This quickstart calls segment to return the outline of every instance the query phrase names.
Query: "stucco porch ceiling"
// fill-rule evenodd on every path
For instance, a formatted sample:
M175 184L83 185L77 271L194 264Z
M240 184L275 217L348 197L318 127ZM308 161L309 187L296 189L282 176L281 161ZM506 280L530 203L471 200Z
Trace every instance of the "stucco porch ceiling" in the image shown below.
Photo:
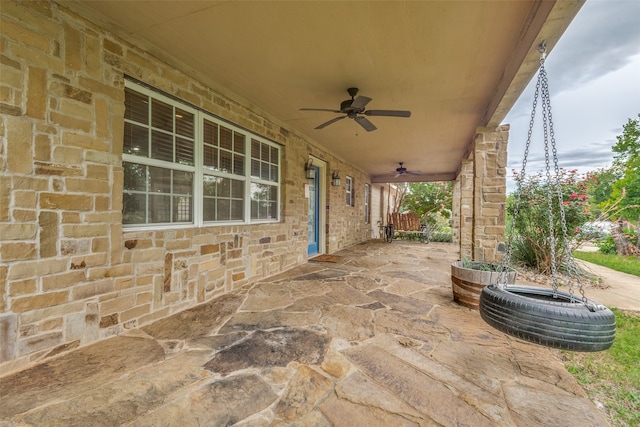
M374 182L387 182L400 161L409 170L422 175L403 175L401 180L453 180L478 127L499 125L538 67L537 44L546 39L548 49L552 48L582 5L582 0L550 1L355 1L351 2L285 1L73 1L61 3L215 88L274 120L297 130L373 177ZM368 133L353 120L342 120L321 130L313 128L338 115L330 112L299 111L303 107L338 109L341 101L349 98L346 90L358 86L361 94L373 99L366 108L412 110L411 118L369 117L379 129Z

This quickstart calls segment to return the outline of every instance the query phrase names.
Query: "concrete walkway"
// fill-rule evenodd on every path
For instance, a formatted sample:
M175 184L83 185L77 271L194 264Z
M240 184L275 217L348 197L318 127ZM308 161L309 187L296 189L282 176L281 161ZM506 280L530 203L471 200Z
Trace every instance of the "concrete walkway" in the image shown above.
M26 370L0 378L0 426L252 426L527 426L605 426L609 425L551 350L510 338L486 325L477 312L452 303L449 263L458 257L452 244L396 242L389 244L371 242L340 251L337 263L310 262L288 272L126 334L69 352Z
M584 267L586 270L603 279L603 286L596 288L587 288L585 292L587 297L607 306L625 310L640 311L640 277L624 273L581 260L576 260L578 264ZM579 251L595 252L599 250L598 247L589 242L585 242L579 247Z
M624 273L591 263L579 260L576 261L586 269L586 270L603 279L603 286L594 288L586 287L585 292L587 298L594 300L609 307L613 307L625 310L640 311L640 277Z

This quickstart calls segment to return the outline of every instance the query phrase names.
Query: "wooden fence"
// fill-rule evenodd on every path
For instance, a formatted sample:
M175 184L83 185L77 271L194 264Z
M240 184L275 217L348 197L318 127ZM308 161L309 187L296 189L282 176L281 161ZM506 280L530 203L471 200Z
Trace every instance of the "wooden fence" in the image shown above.
M388 213L388 223L393 224L395 230L404 231L420 231L421 229L420 220L418 215L413 213L406 213L402 214L398 213Z

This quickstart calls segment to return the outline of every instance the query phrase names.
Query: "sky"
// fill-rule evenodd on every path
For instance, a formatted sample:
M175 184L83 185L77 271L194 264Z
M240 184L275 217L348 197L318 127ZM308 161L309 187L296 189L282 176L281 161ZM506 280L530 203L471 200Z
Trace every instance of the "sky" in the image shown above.
M640 0L587 0L568 28L545 60L545 66L551 98L551 109L559 167L567 169L577 169L580 174L610 166L614 155L612 148L629 119L637 119L640 112ZM536 74L503 122L511 125L509 139L507 173L507 191L512 192L515 188L511 172L513 168L519 173L522 166L537 76ZM527 163L526 174L531 175L545 168L542 120L539 114L536 118ZM542 109L539 101L537 110Z

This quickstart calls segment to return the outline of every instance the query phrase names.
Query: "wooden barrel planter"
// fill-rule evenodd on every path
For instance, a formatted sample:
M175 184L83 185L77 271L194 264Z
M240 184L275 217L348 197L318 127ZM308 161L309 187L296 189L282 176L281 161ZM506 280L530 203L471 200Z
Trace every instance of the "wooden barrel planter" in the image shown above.
M485 263L457 261L451 264L451 276L453 296L454 301L459 304L466 307L477 310L479 309L479 300L483 288L491 284L496 284L501 274L495 269L499 266ZM512 270L507 273L507 278L506 283L511 284L515 284L516 275L516 271ZM467 267L462 266L467 264Z

